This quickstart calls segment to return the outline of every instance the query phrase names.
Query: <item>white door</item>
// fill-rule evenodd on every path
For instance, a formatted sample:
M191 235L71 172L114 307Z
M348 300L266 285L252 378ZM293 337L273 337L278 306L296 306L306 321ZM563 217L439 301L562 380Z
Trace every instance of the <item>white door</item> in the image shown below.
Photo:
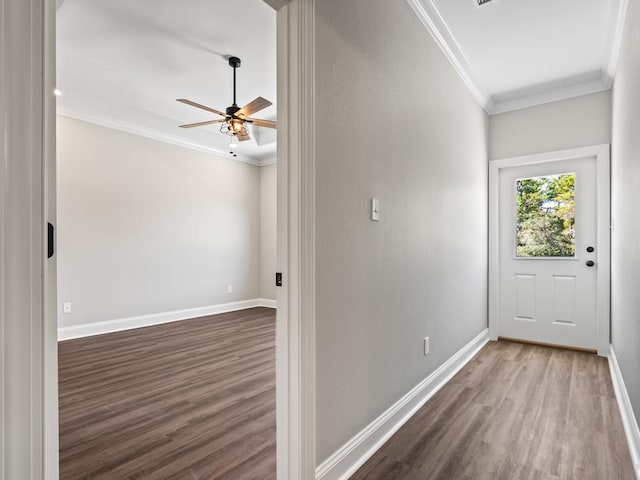
M596 350L598 346L597 297L598 248L597 239L597 156L588 157L502 168L499 172L499 252L499 336L541 343Z

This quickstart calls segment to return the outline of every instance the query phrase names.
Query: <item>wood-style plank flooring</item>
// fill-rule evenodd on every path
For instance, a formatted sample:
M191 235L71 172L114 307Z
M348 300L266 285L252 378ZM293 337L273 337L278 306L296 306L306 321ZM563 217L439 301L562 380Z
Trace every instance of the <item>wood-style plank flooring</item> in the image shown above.
M411 419L353 476L351 480L438 480L535 480L631 480L635 478L612 386L607 360L591 354L500 341L491 342Z
M275 310L264 308L246 310L59 343L60 475L61 480L99 479L120 480L136 479L207 480L264 480L275 479Z

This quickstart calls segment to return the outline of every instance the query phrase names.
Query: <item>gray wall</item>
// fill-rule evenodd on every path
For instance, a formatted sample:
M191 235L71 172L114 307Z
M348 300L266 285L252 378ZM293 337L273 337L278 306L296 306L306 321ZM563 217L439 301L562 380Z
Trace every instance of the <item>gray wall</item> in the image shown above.
M277 222L276 217L277 211L276 204L277 200L276 191L276 165L268 165L260 168L260 281L260 294L261 298L271 299L276 300L276 291L274 274L276 270L277 247Z
M490 160L553 151L599 144L611 144L611 91L606 91L541 105L496 115L490 117Z
M487 117L405 1L371 0L364 15L359 1L325 0L316 2L316 126L317 372L317 462L321 462L487 327ZM369 197L380 199L381 222L369 221ZM423 337L431 336L431 355L423 356Z
M58 291L60 327L225 303L259 297L260 243L260 173L258 167L64 117L58 117ZM72 302L72 314L62 314L63 302ZM233 294L227 293L227 285L233 285Z
M612 342L637 419L640 420L640 327L640 134L640 1L630 0L629 7L613 91L612 191L612 217L615 224L615 230L612 235Z

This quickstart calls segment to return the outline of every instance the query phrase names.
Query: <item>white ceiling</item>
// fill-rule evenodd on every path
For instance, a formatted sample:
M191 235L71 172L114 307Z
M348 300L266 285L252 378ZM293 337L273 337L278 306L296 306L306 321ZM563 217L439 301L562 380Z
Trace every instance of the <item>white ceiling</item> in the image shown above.
M493 0L481 6L474 0L408 0L416 13L447 55L478 100L489 113L498 113L528 106L608 89L611 85L627 0Z
M228 155L229 137L219 133L219 125L187 129L177 128L182 124L215 119L215 115L176 102L176 98L186 98L222 111L232 103L232 70L225 57L231 55L240 57L243 63L237 71L238 104L242 106L260 95L276 103L276 38L275 11L261 0L65 0L60 4L57 14L57 86L63 93L58 99L58 112L63 114L131 132L196 148ZM257 164L269 163L275 160L275 130L251 126L253 139L238 146L238 159ZM275 120L275 105L253 116Z
M176 98L185 98L222 110L232 103L232 71L225 58L231 54L243 59L238 74L238 102L241 106L260 95L276 103L276 38L275 11L261 0L57 0L57 86L64 94L58 98L58 111L63 114L162 140L228 155L228 137L220 134L218 125L182 130L177 125L213 119L215 115L175 102ZM407 0L483 107L492 114L607 89L611 86L627 0L494 0L480 7L476 0ZM252 140L239 144L238 159L256 164L266 164L275 160L275 130L253 127ZM272 106L256 115L260 118L275 119L276 109Z

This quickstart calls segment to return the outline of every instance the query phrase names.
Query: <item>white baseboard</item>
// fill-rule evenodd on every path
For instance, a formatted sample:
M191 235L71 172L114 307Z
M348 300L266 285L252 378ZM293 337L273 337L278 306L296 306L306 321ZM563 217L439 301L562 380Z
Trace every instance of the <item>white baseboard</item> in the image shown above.
M636 478L640 480L640 431L624 382L618 362L612 345L611 344L609 358L609 366L617 402L620 412L625 433L634 467Z
M260 298L256 300L259 302L259 306L271 308L277 308L277 304L276 300L272 299Z
M111 320L93 323L58 328L58 341L67 340L138 328L166 323L198 317L258 307L276 308L276 300L258 298L249 300L167 312Z
M398 430L438 391L466 364L470 361L489 340L488 328L487 328L455 354L441 366L405 395L386 411L339 449L330 457L316 468L316 480L346 480L359 468Z

